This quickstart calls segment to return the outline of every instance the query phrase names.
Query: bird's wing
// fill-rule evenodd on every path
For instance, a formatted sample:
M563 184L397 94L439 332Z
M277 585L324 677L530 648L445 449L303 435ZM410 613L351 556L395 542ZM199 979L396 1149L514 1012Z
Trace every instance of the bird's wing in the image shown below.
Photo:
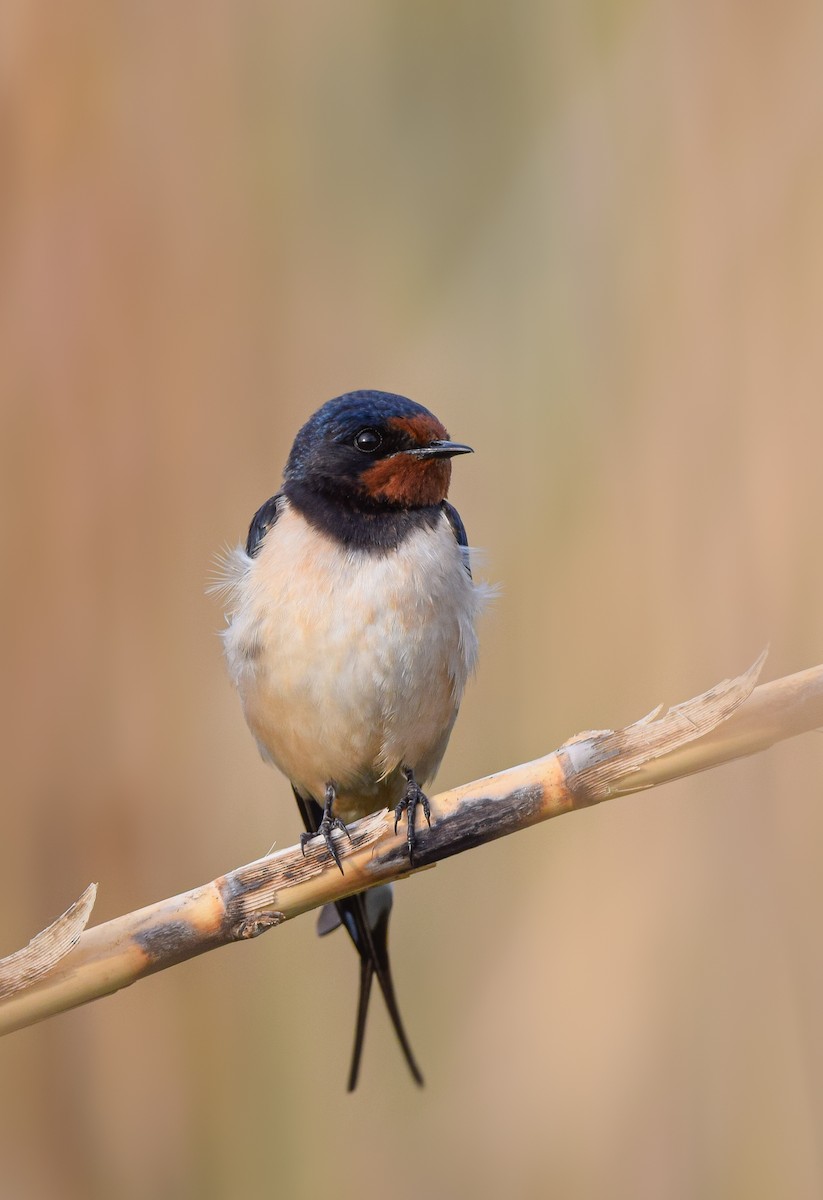
M463 551L464 566L471 579L472 575L468 552L468 539L464 524L456 508L444 499L441 504L442 509L452 529L456 540Z
M251 522L245 546L246 552L251 558L255 557L266 534L275 523L278 516L278 503L282 497L282 493L278 493L269 499L257 510Z

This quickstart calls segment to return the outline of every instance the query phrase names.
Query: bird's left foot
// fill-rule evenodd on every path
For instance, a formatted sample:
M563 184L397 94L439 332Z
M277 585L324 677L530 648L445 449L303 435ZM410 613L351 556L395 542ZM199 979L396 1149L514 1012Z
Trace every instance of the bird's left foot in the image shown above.
M330 783L326 785L325 801L322 818L318 827L316 833L303 832L300 836L301 850L304 856L307 843L317 836L322 837L328 850L342 874L344 873L338 850L332 836L335 829L339 829L352 841L351 834L345 824L340 818L333 815L332 809L336 795L334 784Z
M407 841L411 866L415 865L414 849L415 843L415 822L417 806L421 806L428 826L431 827L431 812L429 800L415 780L413 770L409 768L403 768L403 772L406 778L406 784L403 796L395 809L395 821L394 830L396 834L398 824L404 812L407 812Z

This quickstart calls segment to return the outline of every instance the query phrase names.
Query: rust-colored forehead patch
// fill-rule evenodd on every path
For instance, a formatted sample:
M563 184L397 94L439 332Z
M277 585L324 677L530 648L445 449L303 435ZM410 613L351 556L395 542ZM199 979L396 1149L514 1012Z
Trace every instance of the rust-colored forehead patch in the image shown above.
M431 414L421 414L410 418L396 417L390 418L387 423L391 427L406 433L419 445L427 445L433 441L448 440L449 436L447 431L440 421Z
M362 472L360 482L363 489L371 498L406 507L420 507L438 504L447 496L451 473L451 461L443 458L418 458L399 452L379 460ZM448 440L450 435L438 419L428 412L410 417L392 417L387 423L389 427L405 434L410 440L413 447L425 447L436 441Z

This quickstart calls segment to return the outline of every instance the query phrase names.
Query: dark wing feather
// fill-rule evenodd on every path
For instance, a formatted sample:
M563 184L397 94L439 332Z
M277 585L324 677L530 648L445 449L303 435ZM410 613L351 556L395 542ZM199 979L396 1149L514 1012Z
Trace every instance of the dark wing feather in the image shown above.
M468 549L468 540L466 530L462 520L456 508L444 499L441 506L446 517L450 524L456 540L461 548ZM472 577L471 568L469 562L468 553L464 557L464 562L465 568L470 578Z
M264 538L268 531L276 522L278 514L277 505L283 493L279 493L266 501L255 514L251 522L246 543L246 552L251 558L255 557Z

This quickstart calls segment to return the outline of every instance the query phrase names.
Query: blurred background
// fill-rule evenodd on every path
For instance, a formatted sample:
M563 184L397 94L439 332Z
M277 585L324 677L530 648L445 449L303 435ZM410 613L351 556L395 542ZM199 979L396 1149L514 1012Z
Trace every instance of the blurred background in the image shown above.
M286 782L260 761L221 663L219 602L204 595L215 553L244 535L252 512L275 490L294 431L327 398L357 386L402 391L429 406L478 453L456 465L452 495L502 594L481 625L482 657L437 784L446 787L542 754L582 729L619 726L745 668L769 642L768 679L823 659L821 522L823 411L823 10L815 2L691 4L679 0L454 2L38 4L7 0L0 10L0 508L4 805L0 863L0 955L19 947L97 879L96 923L185 889L297 838L299 823ZM810 735L758 758L558 821L454 859L398 887L392 940L397 987L428 1087L413 1088L379 1002L375 1002L359 1092L344 1095L356 997L356 961L342 936L319 943L311 915L255 942L208 955L0 1043L0 1195L18 1200L209 1199L281 1195L606 1198L819 1197L823 1192L822 742Z

